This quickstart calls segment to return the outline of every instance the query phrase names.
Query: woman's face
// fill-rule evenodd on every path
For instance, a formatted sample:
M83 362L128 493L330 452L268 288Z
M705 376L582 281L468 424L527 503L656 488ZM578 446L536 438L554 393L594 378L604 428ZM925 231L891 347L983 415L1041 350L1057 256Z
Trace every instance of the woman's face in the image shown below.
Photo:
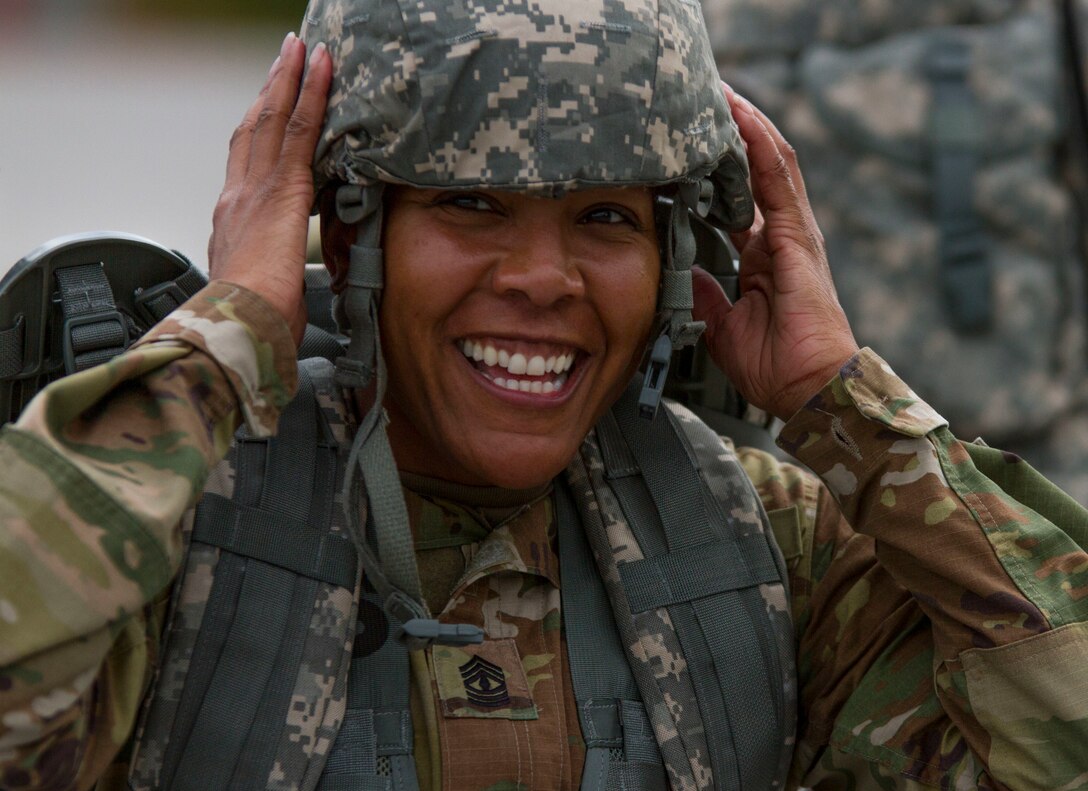
M385 280L380 323L390 382L385 402L390 417L389 434L398 466L403 470L467 484L525 488L545 483L566 466L588 430L619 395L636 368L653 322L659 275L659 258L651 191L640 188L607 188L573 191L558 200L496 190L451 191L393 188L387 202L384 238Z

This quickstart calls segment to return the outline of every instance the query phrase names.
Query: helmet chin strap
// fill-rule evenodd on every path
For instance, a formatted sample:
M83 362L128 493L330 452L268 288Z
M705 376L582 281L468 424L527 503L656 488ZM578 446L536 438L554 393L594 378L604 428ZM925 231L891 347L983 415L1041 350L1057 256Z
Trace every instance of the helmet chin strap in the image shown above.
M694 305L691 268L695 260L696 243L690 222L690 211L696 212L703 218L709 212L714 193L713 185L708 178L697 181L682 183L672 201L669 218L665 265L663 269L658 305L663 325L661 333L652 346L638 405L640 417L652 420L659 406L673 351L695 344L705 328L705 323L692 320L692 310Z
M478 627L461 624L441 624L433 618L422 596L412 536L398 471L386 430L388 417L382 405L388 379L381 348L378 311L383 280L383 260L381 248L382 212L382 185L346 185L339 188L335 199L339 220L357 227L356 243L351 246L346 290L337 298L334 309L340 330L351 333L347 353L336 361L336 382L346 388L364 388L374 383L374 402L361 421L352 446L342 488L342 499L367 580L384 600L384 609L402 625L403 636L410 651L421 649L432 643L459 645L482 642L483 632ZM361 524L363 511L367 512L365 528Z

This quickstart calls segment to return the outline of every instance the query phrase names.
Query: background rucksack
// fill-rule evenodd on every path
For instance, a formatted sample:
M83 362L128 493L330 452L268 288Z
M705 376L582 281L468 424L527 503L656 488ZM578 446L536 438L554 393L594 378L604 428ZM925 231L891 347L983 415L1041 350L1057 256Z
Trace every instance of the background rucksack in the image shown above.
M839 295L860 343L874 346L920 395L946 416L957 434L1019 453L1082 502L1088 502L1088 395L1085 337L1085 262L1078 188L1083 160L1083 81L1079 77L1081 22L1088 21L1088 2L1023 0L922 0L909 5L832 0L767 4L756 0L704 0L704 11L723 78L767 112L797 150L818 221L824 233Z

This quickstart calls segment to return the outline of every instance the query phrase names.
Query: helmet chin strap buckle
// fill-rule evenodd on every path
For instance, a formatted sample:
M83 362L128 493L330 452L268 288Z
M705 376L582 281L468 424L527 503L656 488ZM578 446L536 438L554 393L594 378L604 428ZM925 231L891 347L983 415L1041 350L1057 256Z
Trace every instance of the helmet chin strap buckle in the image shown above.
M673 343L667 334L663 334L656 339L652 349L649 364L646 371L638 402L639 417L649 420L653 420L661 400L670 364Z

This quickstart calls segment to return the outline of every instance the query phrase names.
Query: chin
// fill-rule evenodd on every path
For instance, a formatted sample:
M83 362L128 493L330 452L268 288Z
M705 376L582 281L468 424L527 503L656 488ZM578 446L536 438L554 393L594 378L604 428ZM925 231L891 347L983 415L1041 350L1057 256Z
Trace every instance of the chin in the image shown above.
M573 451L564 458L543 462L538 458L515 458L489 459L487 464L478 469L478 477L488 485L509 489L529 489L539 487L548 483L566 468L574 454Z

